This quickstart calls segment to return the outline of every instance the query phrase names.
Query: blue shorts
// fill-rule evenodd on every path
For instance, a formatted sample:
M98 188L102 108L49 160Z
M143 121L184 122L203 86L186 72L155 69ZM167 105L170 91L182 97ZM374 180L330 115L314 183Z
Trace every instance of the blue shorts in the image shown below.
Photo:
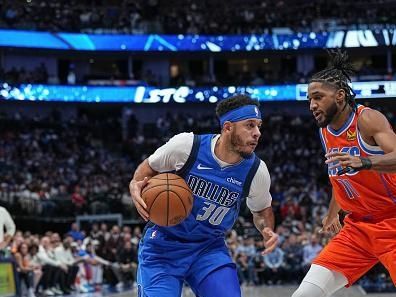
M159 231L151 231L148 229L140 243L139 248L139 265L137 274L138 292L138 297L180 297L184 280L190 285L194 292L197 292L200 284L210 273L223 266L231 266L236 273L236 269L225 243L224 238L218 238L202 242L182 242L171 240ZM238 278L229 281L237 282L238 290L239 288ZM227 280L222 281L227 284Z

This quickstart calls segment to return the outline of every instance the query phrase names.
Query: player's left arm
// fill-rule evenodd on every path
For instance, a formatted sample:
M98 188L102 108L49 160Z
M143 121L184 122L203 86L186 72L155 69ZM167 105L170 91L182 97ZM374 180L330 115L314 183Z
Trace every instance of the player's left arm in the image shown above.
M361 134L367 137L372 137L376 144L384 151L384 155L376 155L368 157L372 164L370 169L383 172L396 172L396 135L388 121L385 116L381 113L375 110L366 110L362 115L361 119L359 123L359 127L361 131Z
M253 179L248 197L246 202L253 215L253 221L256 227L263 236L265 249L262 254L267 254L272 252L278 244L278 235L274 231L275 221L271 205L272 199L270 192L270 186L271 182L269 173L266 164L262 161Z
M381 113L375 110L370 109L363 112L359 118L358 126L360 133L365 140L369 140L379 146L384 151L384 155L375 155L367 157L362 157L352 156L346 153L332 153L325 155L328 159L326 163L332 163L336 161L341 162L336 166L350 167L356 170L368 169L383 172L396 172L396 135L385 116Z
M253 221L255 225L258 230L262 235L264 239L264 243L265 249L261 254L268 254L272 252L277 246L279 242L278 235L273 231L275 223L273 211L271 206L258 212L252 211L253 217Z

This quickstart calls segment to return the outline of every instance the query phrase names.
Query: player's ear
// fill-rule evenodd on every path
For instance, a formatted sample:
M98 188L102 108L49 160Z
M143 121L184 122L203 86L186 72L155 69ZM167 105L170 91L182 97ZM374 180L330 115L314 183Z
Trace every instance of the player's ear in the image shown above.
M346 99L346 95L345 90L341 89L339 89L338 91L337 89L336 96L336 101L338 104L342 104Z
M223 126L223 131L226 132L231 132L233 128L233 126L231 122L227 121L226 121Z

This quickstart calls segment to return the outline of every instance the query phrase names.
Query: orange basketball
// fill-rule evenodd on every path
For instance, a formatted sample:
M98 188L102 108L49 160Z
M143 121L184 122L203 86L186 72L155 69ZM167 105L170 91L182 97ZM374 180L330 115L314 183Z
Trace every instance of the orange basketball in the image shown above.
M171 226L176 225L183 221L190 213L192 209L193 201L192 191L187 184L184 179L174 174L168 173L163 173L152 177L142 191L142 197L146 204L149 215L149 219L154 223L161 226Z

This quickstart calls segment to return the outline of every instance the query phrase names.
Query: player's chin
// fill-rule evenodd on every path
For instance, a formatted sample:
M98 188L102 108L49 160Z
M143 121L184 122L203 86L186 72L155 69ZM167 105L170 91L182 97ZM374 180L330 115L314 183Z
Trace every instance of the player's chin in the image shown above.
M247 150L251 152L249 153L253 153L257 146L257 143L251 143L253 144L248 144L248 146Z
M256 147L256 146L253 147L249 145L248 148L244 149L245 150L240 151L240 155L244 158L248 158L253 154Z
M328 124L326 120L317 120L316 123L318 127L323 128L327 126Z

